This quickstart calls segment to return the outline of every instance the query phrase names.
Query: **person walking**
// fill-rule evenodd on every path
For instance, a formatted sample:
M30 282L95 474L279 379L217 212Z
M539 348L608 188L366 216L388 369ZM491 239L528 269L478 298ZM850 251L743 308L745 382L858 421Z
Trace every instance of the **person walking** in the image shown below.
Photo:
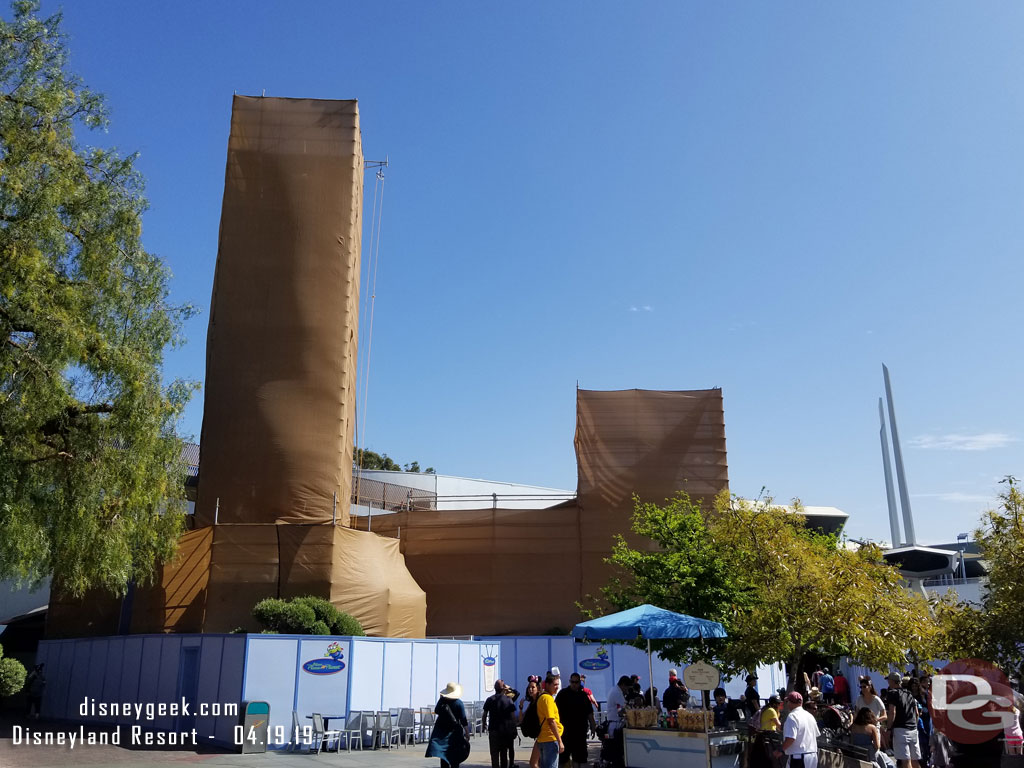
M484 702L481 725L488 735L492 768L512 768L514 763L515 740L517 736L517 721L515 705L509 695L509 687L500 679L493 684L495 693Z
M900 680L895 673L889 676L890 687L887 699L887 719L891 727L892 747L899 768L920 768L921 752L918 730L919 711L917 703L910 689L910 677Z
M440 697L434 710L435 721L424 757L436 757L440 759L441 768L456 768L467 759L470 751L469 736L469 727L464 705L461 700L462 688L457 682L449 682L446 687L440 691Z
M793 691L788 694L785 701L787 716L783 725L783 737L782 750L777 752L778 756L786 755L788 759L787 768L817 768L817 738L820 732L813 715L803 708L803 698L800 693Z
M574 768L580 768L588 762L587 739L589 735L596 732L596 723L590 699L583 690L580 675L573 673L569 679L569 687L559 691L555 697L555 703L557 707L560 721L564 727L563 740L565 748L559 757L559 766L565 766L571 761Z
M545 677L544 686L544 692L540 695L537 705L537 712L540 723L540 734L535 743L531 763L532 768L557 768L560 754L565 750L562 737L564 728L559 719L559 712L553 696L558 692L560 681L558 677L550 673Z

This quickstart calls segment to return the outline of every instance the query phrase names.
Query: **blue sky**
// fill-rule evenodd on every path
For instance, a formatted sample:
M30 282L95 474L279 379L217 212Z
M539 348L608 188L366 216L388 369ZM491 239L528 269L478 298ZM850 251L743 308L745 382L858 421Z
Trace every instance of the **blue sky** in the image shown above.
M108 134L87 140L139 151L150 200L143 241L172 266L174 298L203 310L187 327L188 345L167 357L167 376L202 380L232 93L359 99L366 159L388 158L365 438L369 448L446 473L575 488L575 388L723 389L732 491L752 496L765 486L777 499L836 506L851 514L850 535L889 538L876 418L883 361L890 367L918 535L924 543L952 539L993 502L1003 474L1024 475L1020 396L1024 219L1024 6L1014 3L725 3L119 2L65 2L73 68L107 97L113 120ZM181 429L198 437L203 413L199 394Z

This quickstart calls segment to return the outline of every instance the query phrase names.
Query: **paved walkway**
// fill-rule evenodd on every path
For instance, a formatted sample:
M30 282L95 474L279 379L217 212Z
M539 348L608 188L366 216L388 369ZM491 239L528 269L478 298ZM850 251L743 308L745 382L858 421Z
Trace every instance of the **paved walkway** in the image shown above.
M24 744L13 744L13 725L30 727L35 731L67 730L71 727L43 721L28 722L0 717L0 768L69 768L73 766L116 766L120 768L152 768L156 766L199 765L205 768L318 768L323 765L338 768L438 768L439 760L424 757L425 744L387 749L318 754L274 752L250 755L235 754L215 749L198 751L194 748L165 749L103 745L76 745L73 749L67 746ZM491 768L486 736L476 736L471 740L472 750L464 768ZM523 739L516 751L516 768L527 768L533 740ZM596 756L597 744L591 744L592 756Z

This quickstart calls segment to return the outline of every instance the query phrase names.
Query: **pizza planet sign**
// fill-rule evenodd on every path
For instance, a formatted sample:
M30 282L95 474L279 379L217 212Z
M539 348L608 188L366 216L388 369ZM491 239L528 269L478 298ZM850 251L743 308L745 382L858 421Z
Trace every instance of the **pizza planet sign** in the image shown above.
M702 662L697 662L686 667L683 671L683 678L684 682L688 688L696 690L712 690L718 686L720 679L720 672L714 667L709 664Z

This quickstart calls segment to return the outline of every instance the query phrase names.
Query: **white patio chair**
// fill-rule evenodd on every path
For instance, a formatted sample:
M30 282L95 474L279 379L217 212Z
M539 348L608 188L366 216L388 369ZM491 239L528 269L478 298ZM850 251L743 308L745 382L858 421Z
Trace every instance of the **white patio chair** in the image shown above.
M418 727L418 732L420 736L420 740L424 742L429 740L435 721L436 717L431 707L424 707L420 709L420 717Z
M410 708L400 708L395 725L399 733L401 743L407 747L415 741L416 725L414 711Z
M310 746L310 751L314 751L313 746L318 754L325 745L330 752L330 744L333 742L335 746L335 752L339 750L340 731L332 729L330 730L325 729L321 713L312 713L311 720L312 720L313 742Z
M346 720L345 727L340 731L341 739L345 741L347 751L351 751L353 744L357 745L361 751L363 748L363 736L364 730L362 713L358 711L353 711Z
M381 711L376 713L374 729L374 741L376 745L378 742L381 748L386 747L390 749L392 745L397 745L400 736L399 732L394 726L390 712Z

